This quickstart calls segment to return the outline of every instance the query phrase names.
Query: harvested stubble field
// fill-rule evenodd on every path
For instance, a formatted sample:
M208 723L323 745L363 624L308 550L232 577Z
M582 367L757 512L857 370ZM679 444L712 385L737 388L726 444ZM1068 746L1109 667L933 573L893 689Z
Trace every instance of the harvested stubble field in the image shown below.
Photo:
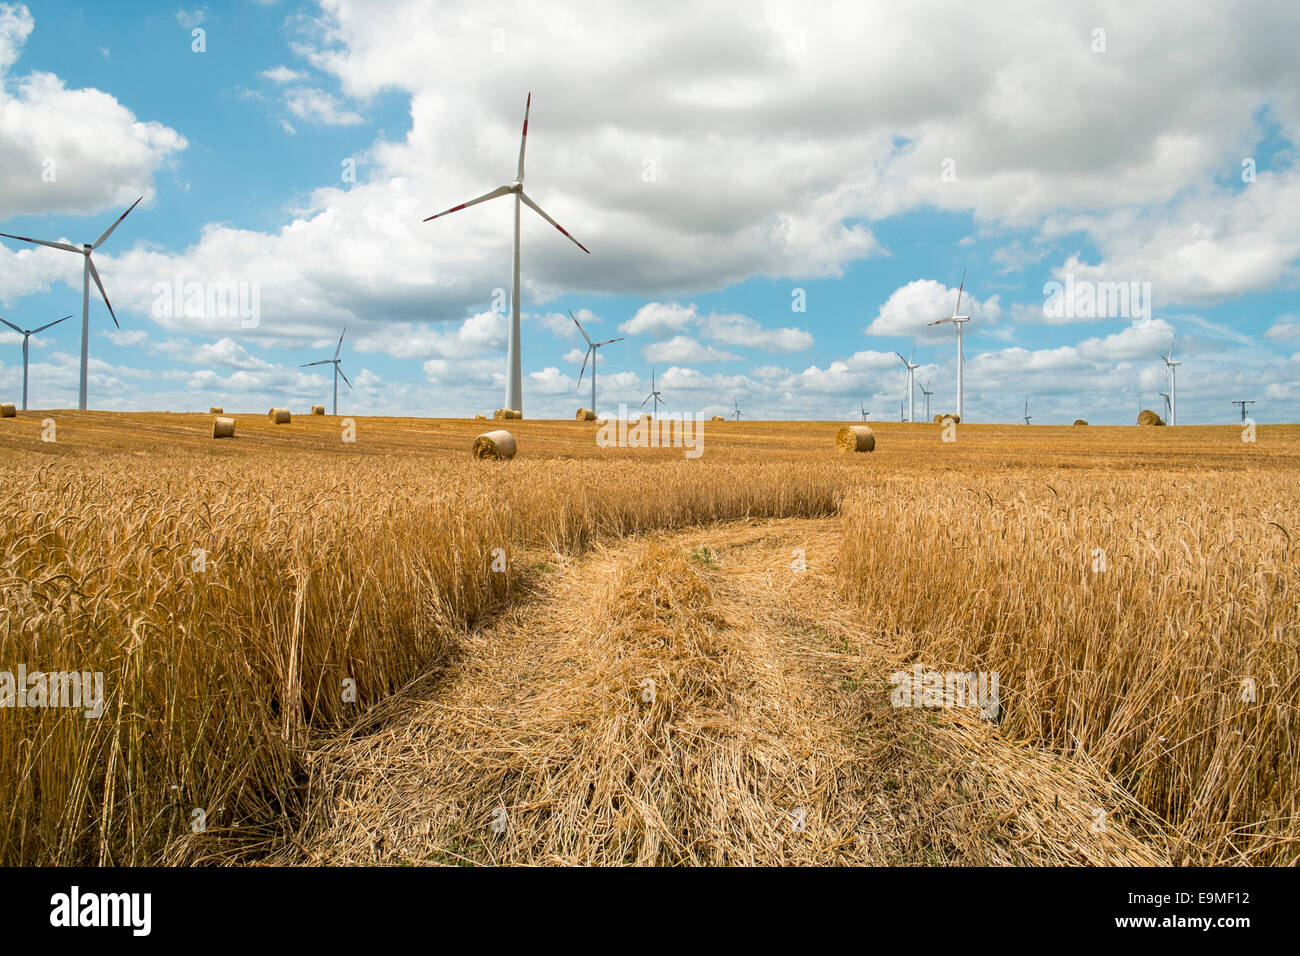
M942 443L940 426L875 423L876 452L841 456L832 445L837 423L706 423L703 458L686 461L680 449L598 449L593 422L510 421L520 452L513 462L473 462L468 450L483 421L356 418L356 443L343 443L340 418L300 415L288 426L238 412L236 439L213 441L210 415L83 413L27 412L0 424L0 478L7 493L0 535L0 669L104 671L108 702L99 720L68 709L0 709L0 860L8 864L255 862L402 863L1293 863L1300 859L1300 578L1292 539L1300 528L1300 426L1263 426L1249 445L1236 427L1126 428L959 426L955 443ZM891 673L913 669L998 672L1001 709L995 722L972 710L891 707ZM45 417L56 419L57 442L40 441Z

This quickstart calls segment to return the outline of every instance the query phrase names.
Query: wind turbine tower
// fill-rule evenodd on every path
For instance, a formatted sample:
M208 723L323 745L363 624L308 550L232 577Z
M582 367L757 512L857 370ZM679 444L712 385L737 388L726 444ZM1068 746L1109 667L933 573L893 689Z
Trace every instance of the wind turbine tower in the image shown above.
M1181 363L1172 360L1173 348L1173 339L1171 338L1169 353L1162 356L1165 364L1170 386L1169 400L1170 406L1170 426L1177 425L1176 416L1176 369Z
M426 222L482 202L513 193L515 200L514 219L511 324L508 342L508 367L505 408L523 412L522 393L520 328L520 232L521 204L527 205L586 253L590 254L588 249L580 243L552 218L523 191L525 150L531 97L529 92L526 104L516 178L511 184L501 186L481 196L426 218Z
M339 353L346 330L346 326L340 336L336 350L332 359L306 363L299 367L307 367L332 364L334 373L333 402L333 415L337 417L337 386L340 375L351 390L352 387L345 374L341 372Z
M588 359L590 359L593 371L591 383L592 396L591 403L591 412L596 412L596 352L599 347L621 341L623 337L594 343L589 337L570 309L569 313L588 345L587 353L584 357L583 367L578 381L580 385Z
M654 374L654 366L652 366L652 390L640 407L643 408L645 404L653 399L654 403L652 407L657 420L657 413L658 405L662 403L667 404L662 399L661 393L656 390Z
M970 321L971 316L958 314L960 309L960 302L964 288L965 270L963 274L952 316L929 323L931 326L950 322L954 325L957 335L957 416L960 421L965 422L963 383L964 352L963 347L963 330L964 324Z
M83 255L83 300L79 404L79 410L87 410L87 401L90 281L93 280L110 313L116 327L120 328L91 255L94 250L100 247L143 198L139 197L94 243L86 243L79 247L66 243L34 239L27 237L0 233L1 236Z
M911 422L915 422L914 409L914 396L915 392L914 381L914 375L915 369L921 366L912 362L911 357L914 357L915 347L913 349L910 357L904 358L900 353L896 353L907 369L907 394L908 414L907 421Z
M932 376L928 383L919 386L925 398L925 412L923 420L929 422L931 417L930 414L930 398L933 393L928 387L933 384L934 377Z
M25 412L28 408L28 368L29 340L31 336L60 323L73 316L69 315L32 330L25 330L0 317L0 321L23 336L22 350L23 354L23 375L22 408Z

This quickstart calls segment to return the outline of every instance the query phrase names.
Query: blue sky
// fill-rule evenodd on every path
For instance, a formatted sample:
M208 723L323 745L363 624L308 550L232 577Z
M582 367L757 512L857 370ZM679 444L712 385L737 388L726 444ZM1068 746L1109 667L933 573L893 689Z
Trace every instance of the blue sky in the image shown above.
M776 3L748 13L720 4L610 5L599 15L562 3L541 14L493 3L143 4L131 18L102 6L0 4L0 232L81 243L96 238L139 194L147 198L94 256L123 329L118 332L92 288L90 407L173 410L301 406L328 399L329 376L299 364L329 356L344 325L345 414L468 415L502 405L507 317L494 308L510 281L511 201L502 198L426 224L422 218L512 180L525 94L532 92L527 192L592 251L587 257L525 208L522 262L524 408L529 417L568 417L589 399L571 308L597 338L625 337L601 352L600 411L642 402L653 366L670 409L714 415L738 402L751 418L844 418L865 405L875 418L896 420L907 388L897 352L916 353L918 384L932 383L931 413L955 407L955 342L951 329L926 324L949 313L966 270L966 410L969 421L1017 421L1027 396L1034 422L1131 422L1139 406L1164 409L1162 353L1175 335L1180 423L1235 421L1231 399L1253 397L1259 422L1300 420L1300 306L1296 305L1300 180L1294 161L1300 76L1286 42L1298 16L1282 3L1239 18L1226 3L1181 16L1177 5L1084 4L1048 18L1015 1L983 9ZM73 312L77 317L31 340L32 407L75 406L80 334L80 262L72 254L5 239L0 244L0 316L27 328ZM1151 290L1150 307L1056 320L1043 314L1046 282L1121 283ZM258 292L257 324L233 314L178 314L159 303L176 276L205 290L230 282ZM22 385L20 335L0 332L0 398L16 400Z

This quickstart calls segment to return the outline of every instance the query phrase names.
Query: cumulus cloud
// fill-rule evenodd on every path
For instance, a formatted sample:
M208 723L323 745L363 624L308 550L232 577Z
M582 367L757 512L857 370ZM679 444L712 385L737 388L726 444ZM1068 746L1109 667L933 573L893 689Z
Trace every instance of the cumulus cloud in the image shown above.
M666 340L653 343L642 350L643 355L648 361L668 363L694 363L728 361L739 359L737 355L702 344L697 340L688 336L678 335Z
M285 104L289 111L300 119L330 126L339 126L354 125L363 122L362 116L354 111L345 109L336 97L318 88L304 87L294 87L285 92Z
M35 71L15 78L10 74L36 24L27 7L0 3L0 118L5 134L0 139L0 206L6 215L62 213L91 214L107 208L127 205L141 195L152 196L154 174L188 145L185 137L159 122L142 122L111 95L92 88L70 90L57 75ZM6 271L0 255L0 274Z
M932 322L952 315L957 302L959 287L950 287L931 279L919 279L895 290L880 308L877 316L865 330L867 335L896 336L909 336L928 341L950 338L953 334L951 326L929 326ZM970 316L973 322L980 320L995 322L1002 317L998 294L981 301L967 289L962 292L961 314Z

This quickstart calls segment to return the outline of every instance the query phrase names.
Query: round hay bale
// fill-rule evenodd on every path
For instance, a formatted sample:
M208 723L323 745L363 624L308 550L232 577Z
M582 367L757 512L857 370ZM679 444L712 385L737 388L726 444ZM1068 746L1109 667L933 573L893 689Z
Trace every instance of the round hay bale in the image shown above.
M1074 426L1087 426L1089 423L1085 419L1079 418L1081 419L1076 419L1073 423Z
M958 424L960 423L960 416L955 413L942 413L934 415L933 420L934 424L944 424L945 420L951 419L953 423Z
M487 416L483 414L477 414L474 416L475 420L487 420Z
M219 415L224 414L224 410L222 407L214 406L210 407L209 414L215 415Z
M575 420L580 421L592 421L596 420L596 414L591 410L584 408L579 408L576 413Z
M493 414L493 420L512 420L517 417L517 413L509 409L496 409Z
M864 425L842 426L837 432L835 438L835 444L837 449L842 452L873 452L875 447L875 437L871 428Z
M311 414L314 415L325 416L325 409L323 405L313 405L311 408Z
M1137 423L1140 426L1162 426L1166 424L1164 420L1155 412L1149 409L1144 409L1138 414Z
M506 460L514 457L517 449L515 438L506 430L495 430L477 436L472 447L473 456L477 459L485 459Z
M712 422L724 422L725 418L719 415L715 415L709 420Z
M213 439L228 438L233 438L235 434L235 419L230 417L217 417L214 422L213 431Z
M269 420L275 424L286 424L291 423L291 416L289 408L271 408L269 415Z
M14 403L4 403L0 405L0 418L11 418L16 417L16 407Z

